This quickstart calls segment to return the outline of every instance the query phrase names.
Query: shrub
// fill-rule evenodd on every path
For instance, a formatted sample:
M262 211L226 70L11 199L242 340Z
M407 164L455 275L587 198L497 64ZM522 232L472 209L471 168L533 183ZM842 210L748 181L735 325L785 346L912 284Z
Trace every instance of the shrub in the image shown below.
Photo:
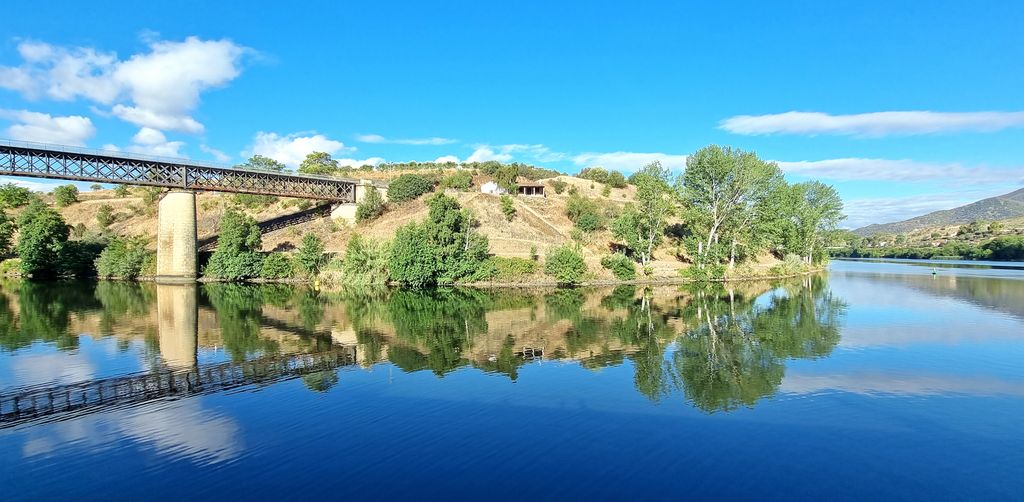
M243 207L251 209L263 209L277 202L278 198L275 196L269 195L247 194L235 194L232 198L233 202Z
M581 254L571 247L567 246L561 246L554 249L547 254L545 265L545 273L555 278L559 284L566 285L570 285L577 284L582 281L587 271L587 266Z
M231 280L238 280L259 277L262 270L263 257L259 252L261 245L261 231L253 218L238 211L231 209L226 212L221 219L217 249L211 256L209 261L204 270L204 275Z
M598 204L592 200L571 192L567 202L566 211L567 217L581 230L587 232L592 232L605 226L604 219L601 214Z
M78 201L79 190L73 185L62 185L55 188L53 191L54 200L57 207L66 207Z
M478 268L468 279L472 281L511 281L535 274L539 264L533 260L514 257L504 257L492 256L484 260Z
M127 197L130 193L129 186L121 184L117 186L114 190L115 196L122 198Z
M725 276L726 270L726 266L721 264L714 263L710 263L701 267L696 265L692 265L686 268L680 270L680 275L696 282L704 282L720 280Z
M607 184L603 186L602 191L601 193L603 197L609 197L611 193L611 187Z
M274 252L269 254L264 258L260 274L261 278L276 279L287 278L292 277L294 270L294 266L292 261L286 254Z
M386 208L386 205L378 190L374 186L369 186L363 199L358 205L356 211L356 220L360 222L373 220L383 214Z
M422 176L411 174L403 174L390 183L388 189L388 200L395 203L400 203L417 198L419 196L432 190L434 185L432 181Z
M11 258L0 262L0 277L4 277L21 276L21 263L19 258Z
M625 188L627 185L627 181L625 176L621 172L617 171L610 171L606 183L612 187L617 188Z
M10 183L8 183L0 187L0 204L9 208L15 208L27 205L33 197L32 193L29 189Z
M303 238L296 256L296 260L300 269L310 277L316 276L325 262L325 257L324 253L325 247L323 242L316 234L306 234Z
M115 220L113 212L113 208L107 204L102 204L98 209L96 216L97 222L103 227L108 227Z
M47 276L58 275L62 272L61 260L70 232L69 228L60 214L37 200L32 203L19 217L18 225L20 232L17 253L21 261L22 272L27 275L38 275Z
M145 241L138 237L129 239L113 238L103 250L95 261L95 267L98 276L108 278L134 279L143 274L145 270L155 264L155 253L145 248Z
M449 188L464 191L468 190L472 185L472 175L467 171L461 170L448 176L442 180L441 185L442 188Z
M387 246L381 243L355 235L348 241L342 269L346 284L364 285L369 284L386 284L389 279L388 263L389 253Z
M503 194L500 198L502 211L507 221L511 222L515 215L516 211L512 197Z
M620 280L632 280L636 278L635 262L623 253L615 253L602 258L601 265L612 272L615 277Z
M0 258L10 255L13 242L13 238L16 228L15 223L0 208Z
M389 268L392 280L416 287L441 283L452 283L472 274L486 257L489 243L486 238L473 230L477 223L469 212L461 208L455 199L438 193L428 200L429 210L428 218L422 223L414 223L401 227L397 233L390 251Z
M554 190L556 194L562 194L565 190L567 183L561 180L554 180L552 183Z

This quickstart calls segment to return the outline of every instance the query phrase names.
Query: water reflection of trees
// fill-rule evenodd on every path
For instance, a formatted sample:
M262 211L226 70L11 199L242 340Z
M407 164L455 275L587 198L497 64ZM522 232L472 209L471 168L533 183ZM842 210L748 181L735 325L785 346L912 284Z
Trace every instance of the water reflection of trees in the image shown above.
M717 288L697 289L684 315L697 323L676 340L677 350L672 354L670 374L677 387L682 390L686 398L705 411L732 410L739 406L751 406L760 399L771 395L781 383L785 369L784 361L789 358L814 358L828 355L839 341L839 326L846 304L832 296L823 279L814 277L801 286L792 286L772 293L766 305L757 305L754 298Z

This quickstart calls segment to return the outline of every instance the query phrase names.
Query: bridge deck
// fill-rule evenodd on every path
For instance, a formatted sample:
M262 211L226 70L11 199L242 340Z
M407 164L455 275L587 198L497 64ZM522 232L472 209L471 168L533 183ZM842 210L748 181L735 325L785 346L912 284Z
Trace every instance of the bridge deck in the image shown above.
M71 384L6 390L0 394L0 429L9 428L28 421L59 417L69 414L89 413L113 407L126 406L163 398L203 394L254 384L264 384L348 365L355 364L355 347L338 347L332 350L318 353L268 357L242 362L229 362L202 366L188 370L164 370Z
M128 184L185 189L297 197L354 204L356 181L322 176L303 175L272 171L248 170L215 166L190 160L161 158L107 151L101 151L70 147L0 140L0 174L7 175L104 183Z

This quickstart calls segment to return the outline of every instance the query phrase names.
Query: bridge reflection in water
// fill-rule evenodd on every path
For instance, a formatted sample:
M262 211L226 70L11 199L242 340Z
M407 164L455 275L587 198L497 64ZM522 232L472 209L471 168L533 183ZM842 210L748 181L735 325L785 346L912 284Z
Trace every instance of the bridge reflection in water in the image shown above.
M284 380L327 371L356 363L356 347L334 345L323 351L298 354L266 356L248 360L198 365L198 322L197 285L193 284L160 284L156 286L157 297L159 348L163 365L147 372L61 385L38 385L4 390L0 395L0 429L12 427L28 421L59 419L162 399L187 397L252 385L264 385Z

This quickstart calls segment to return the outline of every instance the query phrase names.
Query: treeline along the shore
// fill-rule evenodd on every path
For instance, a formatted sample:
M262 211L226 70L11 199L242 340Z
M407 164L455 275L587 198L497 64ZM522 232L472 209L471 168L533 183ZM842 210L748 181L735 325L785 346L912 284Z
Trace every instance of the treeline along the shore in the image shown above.
M262 253L262 237L256 221L243 210L253 197L238 200L220 219L218 246L201 270L204 277L229 281L302 278L355 284L388 283L412 286L498 281L525 282L544 280L572 286L595 278L582 249L595 235L609 236L605 253L597 261L620 281L651 278L657 259L691 264L679 272L691 280L713 280L757 275L789 275L815 268L825 259L843 216L841 200L834 188L817 181L788 184L777 164L760 159L756 154L729 147L707 146L688 156L684 172L676 176L656 161L629 176L599 168L586 168L579 177L617 187L634 186L632 200L620 207L600 203L569 188L565 215L574 223L570 242L547 250L543 258L535 249L529 258L492 256L487 237L479 232L479 219L455 198L444 194L444 189L467 190L473 178L468 173L482 170L514 194L516 176L550 174L532 166L492 163L431 174L402 174L388 187L388 203L372 188L359 206L356 219L364 222L384 217L392 206L426 196L427 218L399 227L389 242L360 238L358 224L342 256L328 256L322 238L307 233L294 253ZM0 214L0 252L18 256L0 266L5 273L16 270L33 277L90 275L131 279L153 274L155 259L145 238L72 232L59 213L36 194L10 184L0 190L0 204L7 208L27 206L15 222ZM336 165L328 154L314 151L300 171L334 174ZM58 207L76 203L77 192L70 186L54 191L53 202ZM270 159L253 157L249 163L271 169L284 168ZM518 212L510 200L501 199L504 216L511 221ZM778 264L766 270L752 265L773 254ZM109 224L110 213L101 211L96 217L102 228ZM564 181L551 181L557 195L566 188Z
M913 259L951 259L974 260L1015 261L1024 260L1024 236L1001 236L980 244L976 244L961 242L951 242L941 246L919 247L849 247L833 249L829 252L833 257L842 258L890 258Z

